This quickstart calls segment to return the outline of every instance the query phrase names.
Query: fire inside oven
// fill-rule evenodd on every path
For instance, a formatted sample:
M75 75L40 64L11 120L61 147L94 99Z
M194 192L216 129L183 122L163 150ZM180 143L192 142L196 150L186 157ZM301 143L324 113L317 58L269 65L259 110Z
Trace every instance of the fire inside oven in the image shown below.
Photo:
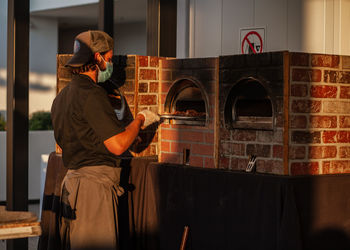
M234 85L229 94L225 106L225 121L227 126L232 129L234 128L243 129L251 129L272 130L274 122L274 107L272 100L266 89L261 82L253 78L249 78L240 81Z
M202 89L193 81L189 79L184 79L174 83L170 89L165 102L165 112L168 116L172 124L180 124L195 125L204 126L206 121L207 111L206 104Z

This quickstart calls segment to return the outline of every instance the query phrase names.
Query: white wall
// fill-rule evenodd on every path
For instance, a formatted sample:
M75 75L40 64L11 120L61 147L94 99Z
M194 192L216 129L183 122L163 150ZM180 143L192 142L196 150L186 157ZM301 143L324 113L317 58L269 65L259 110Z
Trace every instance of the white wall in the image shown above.
M116 24L115 27L114 37L115 41L115 48L114 53L118 55L134 54L141 55L146 55L147 51L146 45L147 41L146 24L145 22L137 22L135 23L126 23Z
M186 16L185 10L189 12L189 57L204 57L234 54L240 54L240 29L254 27L265 27L265 44L264 51L277 51L284 50L315 53L350 55L350 33L348 29L350 22L350 1L346 0L189 0L189 9L183 8L185 0L180 0L178 17ZM178 55L183 55L186 50L185 45L178 41ZM179 19L177 24L183 28L183 20ZM178 29L178 37L182 39L183 35Z
M70 7L78 5L82 5L96 3L100 2L97 0L58 0L60 1L54 0L30 0L30 11L40 11L49 9L53 9Z
M29 199L40 199L41 195L40 189L41 179L41 154L49 154L55 150L55 142L54 138L53 131L29 131L29 165L28 180L29 178L28 187L28 195ZM0 133L0 201L6 200L6 132L2 131Z

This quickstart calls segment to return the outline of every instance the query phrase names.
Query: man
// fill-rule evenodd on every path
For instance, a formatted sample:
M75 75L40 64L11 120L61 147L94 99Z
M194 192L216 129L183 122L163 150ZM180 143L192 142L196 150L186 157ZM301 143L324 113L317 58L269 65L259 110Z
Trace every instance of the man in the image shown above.
M148 110L141 111L129 125L124 128L117 118L113 108L110 103L106 91L96 83L105 81L111 77L113 69L113 65L111 61L113 53L113 39L103 31L88 31L79 34L75 39L73 57L67 62L66 66L71 67L74 74L72 81L58 94L53 103L51 111L55 138L57 143L62 149L62 155L64 166L69 169L62 183L61 200L61 217L60 230L62 249L118 249L117 195L124 191L119 186L120 170L118 156L127 150L136 138L142 126L146 127L155 122L159 121L159 116Z

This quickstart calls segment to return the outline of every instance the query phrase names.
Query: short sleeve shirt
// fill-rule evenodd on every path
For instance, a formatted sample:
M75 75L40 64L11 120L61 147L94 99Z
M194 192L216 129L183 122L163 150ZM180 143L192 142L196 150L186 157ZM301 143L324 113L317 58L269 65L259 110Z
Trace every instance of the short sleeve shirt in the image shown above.
M52 105L51 112L55 138L57 143L62 149L63 164L70 169L76 169L85 166L95 166L99 165L118 166L118 157L108 151L103 142L107 139L125 130L122 124L117 118L108 98L107 93L104 89L93 82L88 76L82 75L75 75L72 80L56 97Z

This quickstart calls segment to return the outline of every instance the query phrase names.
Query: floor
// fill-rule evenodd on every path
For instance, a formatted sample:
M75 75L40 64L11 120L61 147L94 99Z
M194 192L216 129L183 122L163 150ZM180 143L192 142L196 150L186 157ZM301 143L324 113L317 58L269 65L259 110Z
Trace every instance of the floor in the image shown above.
M28 250L36 250L37 248L39 237L29 237L28 240ZM31 204L30 206L29 204L28 210L34 213L39 217L39 204ZM6 241L4 240L0 240L0 250L6 250Z

